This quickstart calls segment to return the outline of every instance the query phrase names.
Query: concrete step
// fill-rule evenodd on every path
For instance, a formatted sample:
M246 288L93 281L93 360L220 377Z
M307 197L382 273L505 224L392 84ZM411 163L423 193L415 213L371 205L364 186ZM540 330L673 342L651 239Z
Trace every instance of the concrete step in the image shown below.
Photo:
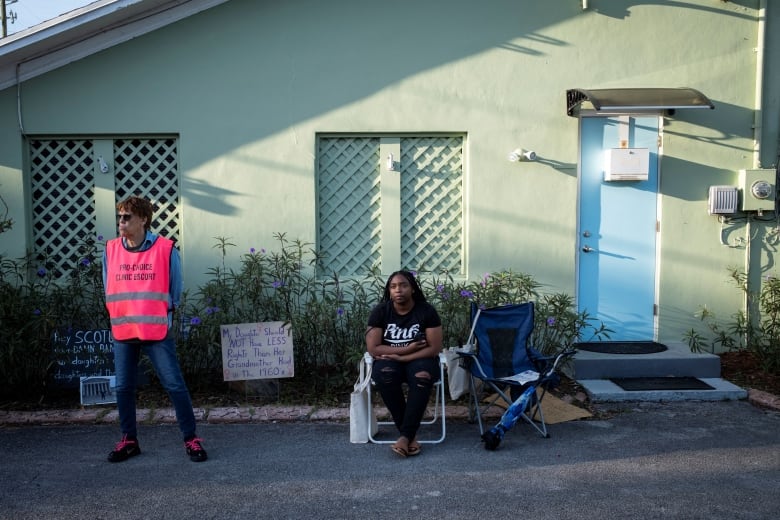
M747 391L721 378L703 378L697 378L711 386L713 390L653 390L627 391L608 379L578 379L577 381L584 389L592 402L646 401L658 402L665 401L683 401L696 400L705 401L738 400L747 398Z
M720 359L718 355L692 353L686 344L680 343L664 343L669 350L662 352L646 354L610 354L598 353L581 350L577 352L570 367L572 372L571 377L577 381L629 377L678 377L687 376L701 378L720 378Z

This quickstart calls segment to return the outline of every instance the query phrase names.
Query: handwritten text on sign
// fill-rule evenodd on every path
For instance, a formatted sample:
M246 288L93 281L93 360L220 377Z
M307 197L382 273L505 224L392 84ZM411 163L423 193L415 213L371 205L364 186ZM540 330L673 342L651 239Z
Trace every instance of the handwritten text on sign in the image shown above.
M113 340L110 330L106 329L96 330L70 330L66 332L54 332L52 339L55 364L53 376L53 385L59 387L66 388L79 386L81 377L102 376L109 376L114 374L114 368L112 344Z
M290 324L285 326L284 321L269 322L221 325L221 338L223 365L223 377L225 381L294 377L293 342Z

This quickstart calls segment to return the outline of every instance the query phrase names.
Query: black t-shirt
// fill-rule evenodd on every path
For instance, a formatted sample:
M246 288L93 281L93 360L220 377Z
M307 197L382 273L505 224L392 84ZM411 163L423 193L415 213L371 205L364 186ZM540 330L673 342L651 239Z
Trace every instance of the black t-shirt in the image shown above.
M428 328L433 328L441 326L441 320L435 308L427 302L416 302L411 311L404 315L396 313L392 302L383 302L374 307L368 319L368 326L381 328L383 332L383 344L395 347L404 347L408 345L419 331L423 332Z

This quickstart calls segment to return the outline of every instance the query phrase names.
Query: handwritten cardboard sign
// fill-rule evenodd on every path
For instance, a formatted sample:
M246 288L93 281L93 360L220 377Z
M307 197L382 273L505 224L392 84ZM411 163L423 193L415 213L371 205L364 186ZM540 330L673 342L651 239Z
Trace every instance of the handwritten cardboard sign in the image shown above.
M55 332L52 338L54 357L56 364L53 375L53 384L58 387L69 388L75 388L79 386L81 377L104 376L112 376L114 372L112 341L111 331L107 329L98 329L96 330L72 330L65 332Z
M221 338L224 381L285 378L294 376L293 341L290 325L280 321L221 325Z

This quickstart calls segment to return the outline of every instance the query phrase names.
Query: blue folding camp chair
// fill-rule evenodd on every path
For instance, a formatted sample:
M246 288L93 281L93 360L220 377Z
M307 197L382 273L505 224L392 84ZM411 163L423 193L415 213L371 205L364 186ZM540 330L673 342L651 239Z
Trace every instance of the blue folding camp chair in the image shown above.
M530 346L528 341L534 326L534 302L529 302L484 309L471 303L471 331L468 344L474 347L469 353L464 351L461 355L470 374L470 419L476 417L486 449L495 449L506 431L522 418L544 437L549 437L541 404L546 391L561 382L556 371L562 359L573 354L574 350L568 350L556 356L545 356ZM492 406L497 405L499 399L503 399L509 407L498 424L486 432L483 426L483 414ZM496 394L484 404L483 395L490 392ZM481 390L478 390L477 380L482 381Z

